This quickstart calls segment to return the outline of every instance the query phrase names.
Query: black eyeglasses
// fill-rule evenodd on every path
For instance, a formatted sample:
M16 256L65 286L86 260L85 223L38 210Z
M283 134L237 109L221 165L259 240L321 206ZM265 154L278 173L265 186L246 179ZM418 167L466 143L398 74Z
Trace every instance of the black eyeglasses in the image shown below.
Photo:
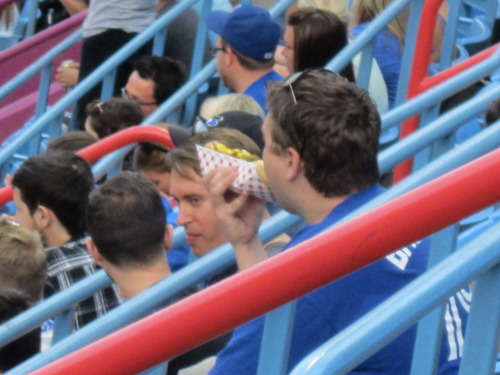
M129 93L125 87L121 88L121 94L122 98L127 99L133 101L137 104L141 106L145 106L156 105L159 103L155 102L146 103L148 102L142 102L136 98L132 97Z
M211 49L211 53L213 57L215 57L219 51L226 51L226 47L214 47Z
M321 68L311 68L303 71L297 72L293 74L286 79L283 84L283 87L289 87L294 103L297 104L297 101L295 93L293 88L293 84L308 73L315 71L326 72L332 74L337 74L327 69Z

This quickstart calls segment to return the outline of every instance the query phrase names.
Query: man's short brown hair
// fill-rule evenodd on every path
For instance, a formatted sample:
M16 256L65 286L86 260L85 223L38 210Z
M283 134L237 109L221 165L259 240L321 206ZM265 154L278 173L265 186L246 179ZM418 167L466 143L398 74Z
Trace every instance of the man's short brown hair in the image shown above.
M368 187L378 181L379 175L377 161L378 146L380 131L380 118L375 105L366 92L339 75L325 69L317 69L298 73L272 86L268 93L269 116L271 120L273 144L270 149L277 154L282 153L289 147L296 149L304 163L305 176L313 188L326 197L345 196Z
M170 151L168 155L168 161L170 168L178 173L185 178L189 178L190 169L194 171L197 175L202 176L196 148L196 145L204 145L216 141L222 143L230 148L239 149L243 149L254 155L261 156L261 150L254 141L244 134L234 129L224 128L214 128L207 131L198 133L187 142L180 146Z

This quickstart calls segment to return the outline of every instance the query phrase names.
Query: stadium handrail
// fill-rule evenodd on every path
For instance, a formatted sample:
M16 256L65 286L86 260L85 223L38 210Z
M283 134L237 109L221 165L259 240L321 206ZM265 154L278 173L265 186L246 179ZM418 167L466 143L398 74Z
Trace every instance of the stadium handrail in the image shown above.
M27 7L28 18L26 28L24 35L25 38L29 38L34 34L35 30L36 18L38 7L38 0L28 0L24 2L24 6ZM0 9L6 6L17 2L17 0L0 0Z
M149 126L145 127L136 126L134 127L130 127L103 139L75 153L91 163L93 163L104 155L118 148L124 147L129 144L134 144L138 142L146 141L157 142L162 144L171 149L175 147L172 141L168 130L163 128ZM12 200L12 186L5 186L0 191L0 206L1 206Z
M27 143L37 134L46 127L49 122L54 120L59 116L71 105L82 96L86 91L105 78L106 75L115 69L117 65L123 62L128 56L147 42L163 29L180 14L199 0L186 0L174 6L166 13L127 43L82 81L78 83L75 87L42 115L27 129L17 138L0 151L0 165L2 164L15 153L17 149ZM14 83L10 83L7 88L4 87L0 88L0 99L14 85L18 85L22 82L35 71L41 71L54 57L55 53L59 46L56 47L31 66L28 72L24 72L13 79ZM61 44L68 46L81 38L81 30L66 38Z
M408 88L407 99L410 99L461 71L467 69L488 57L499 45L495 46L471 57L456 66L448 68L433 77L428 77L428 71L430 63L431 51L432 42L439 9L444 0L428 0L424 3L421 15L421 21L418 28L415 49L419 51L414 57L410 73ZM400 140L417 130L421 116L414 116L404 122L401 128ZM412 160L408 160L395 168L394 181L398 182L410 174L412 166Z
M199 345L264 313L375 261L393 251L445 227L476 211L500 201L500 175L496 173L500 165L500 149L424 185L339 226L315 237L246 271L240 273L171 306L34 372L32 374L87 374L129 374L136 373ZM412 221L397 220L406 212L412 212ZM334 255L330 250L333 242L338 250ZM225 316L220 315L220 306L225 306ZM439 214L429 215L429 209ZM106 370L101 366L106 362Z
M47 29L42 32L38 33L27 39L6 50L0 52L0 64L7 60L12 58L18 55L24 51L28 49L32 48L37 45L40 41L51 37L59 34L67 30L69 30L82 23L86 16L87 12L88 11L84 11L61 22Z
M350 215L344 220L347 220L386 202L467 162L500 145L500 120L468 141L434 161L422 169ZM51 348L42 355L36 356L16 369L12 374L21 374L32 371L48 362L90 343L103 336L125 325L133 322L136 316L131 316L128 308L119 307L85 327ZM145 292L144 301L138 304L134 304L134 310L138 314L151 308L151 301L149 297L155 302L172 296L184 287L190 286L191 279L199 280L207 278L211 274L220 271L234 262L234 257L230 246L226 244L209 255L198 260L193 264L179 271L177 277L186 276L180 279L170 278L165 280L160 288ZM42 310L45 314L45 319L61 311L60 305L51 306L54 310L51 315L51 310L44 306L50 302L45 301L34 307L33 311L21 315L8 323L9 328L0 326L0 342L9 342L32 329L42 322L43 318L35 316ZM283 211L263 224L259 232L262 240L266 241L295 223L294 216ZM62 292L60 303L66 307L75 302L71 293L74 286ZM99 279L103 276L95 274L79 284Z
M186 0L174 6L146 29L135 37L112 56L91 74L87 77L55 104L50 108L16 139L0 151L0 166L17 151L17 149L27 143L37 134L45 128L49 122L54 120L63 113L65 109L77 100L89 89L100 81L120 63L126 59L128 55L139 48L163 29L180 14L199 0ZM280 0L269 12L275 17L283 13L288 6L293 3L293 0ZM0 88L0 98L2 98L5 88ZM212 74L215 72L215 62L212 60L213 69ZM192 95L198 87L196 87L187 96ZM179 107L182 103L177 103L175 108Z
M292 371L291 375L308 374L323 375L330 374L345 373L351 370L358 364L389 342L406 329L418 321L421 317L446 300L447 296L465 284L472 281L492 268L499 263L500 255L500 223L494 226L442 262L428 271L425 276L416 280L399 291L356 322L304 358ZM490 358L482 367L490 367L485 373L470 368L466 371L460 371L464 374L485 374L491 371L493 364ZM481 281L475 283L473 304L476 303ZM466 336L466 343L462 365L464 367L468 349ZM488 301L498 309L498 302L492 301L490 297ZM497 296L500 291L490 291L490 295ZM470 318L474 307L472 305ZM497 343L487 343L492 346ZM467 323L471 325L471 318ZM487 313L483 310L483 316Z
M440 83L434 87L388 112L382 115L382 129L387 129L393 126L399 125L402 121L449 96L470 84L495 71L500 63L500 49L489 55L482 61L464 71L458 72L446 81ZM187 83L182 87L171 97L159 107L156 111L143 121L143 124L152 124L159 121L176 108L191 95L193 91L197 88L209 77L214 73L216 68L214 60L204 67L197 77ZM131 149L130 147L117 151L101 160L96 167L96 172L97 176L106 174L119 159L123 158ZM338 69L352 56L356 55L362 46L357 44L357 39L347 47L326 66ZM472 112L464 112L465 117ZM374 20L375 27L378 21ZM473 112L477 114L480 112Z

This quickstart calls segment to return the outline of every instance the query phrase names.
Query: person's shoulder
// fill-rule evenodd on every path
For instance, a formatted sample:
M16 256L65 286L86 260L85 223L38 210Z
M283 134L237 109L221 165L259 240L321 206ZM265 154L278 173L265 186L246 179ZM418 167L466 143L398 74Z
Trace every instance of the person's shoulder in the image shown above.
M84 238L74 241L70 241L60 246L56 247L50 247L44 249L47 257L47 263L49 271L55 267L57 267L61 264L66 263L71 263L77 261L80 263L85 263L94 262L92 256L88 252L86 246L86 238Z

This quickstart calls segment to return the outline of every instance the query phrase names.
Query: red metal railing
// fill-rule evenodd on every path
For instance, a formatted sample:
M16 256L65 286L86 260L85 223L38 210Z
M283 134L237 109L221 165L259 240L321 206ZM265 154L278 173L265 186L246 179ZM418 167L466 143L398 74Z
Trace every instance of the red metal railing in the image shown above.
M339 226L301 244L255 267L240 273L69 355L34 372L38 375L77 374L111 375L135 374L165 360L176 356L281 305L305 294L381 258L391 252L441 229L477 211L500 201L500 149L451 172ZM330 251L334 243L336 252Z
M172 141L168 130L162 128L151 126L137 126L125 129L113 135L103 139L90 146L89 146L76 153L92 164L93 163L103 156L120 148L135 142L148 141L160 143L171 149L175 147ZM12 188L10 185L0 189L0 206L1 206L12 200Z
M498 48L499 44L492 47L467 59L461 63L447 69L432 77L428 77L428 71L430 60L432 42L435 26L440 5L445 0L427 0L424 4L419 25L418 36L415 48L415 54L410 75L407 98L410 99L415 97L427 90L486 59ZM394 181L396 183L408 176L411 172L413 163L413 159L409 159L395 168ZM400 139L404 138L411 134L418 129L420 116L416 115L403 123L401 130Z

